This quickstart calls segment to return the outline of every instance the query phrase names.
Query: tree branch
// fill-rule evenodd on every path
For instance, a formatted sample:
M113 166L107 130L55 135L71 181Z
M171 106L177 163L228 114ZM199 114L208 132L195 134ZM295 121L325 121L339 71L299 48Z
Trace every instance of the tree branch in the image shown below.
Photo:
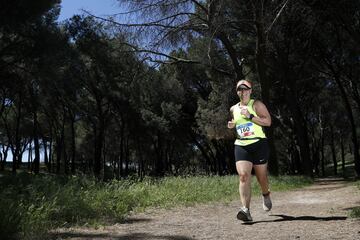
M268 28L265 32L265 34L268 34L272 28L272 27L278 19L284 9L287 4L289 0L285 0L285 2L281 8L272 22Z

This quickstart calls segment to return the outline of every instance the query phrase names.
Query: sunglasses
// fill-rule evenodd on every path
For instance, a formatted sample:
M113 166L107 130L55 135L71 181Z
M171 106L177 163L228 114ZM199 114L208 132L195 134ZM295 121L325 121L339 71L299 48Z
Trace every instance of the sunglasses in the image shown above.
M240 86L235 90L240 91L250 90L252 88L245 88L241 86Z

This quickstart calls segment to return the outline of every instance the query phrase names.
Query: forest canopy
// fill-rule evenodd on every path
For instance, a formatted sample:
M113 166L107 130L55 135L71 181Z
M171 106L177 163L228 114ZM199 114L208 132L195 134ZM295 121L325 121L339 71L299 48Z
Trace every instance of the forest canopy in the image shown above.
M250 79L254 84L254 97L263 101L270 111L273 124L266 132L271 148L269 168L271 174L287 174L324 175L326 165L333 164L333 174L337 174L337 163L354 165L356 175L360 176L359 136L360 86L360 2L340 0L265 1L225 0L118 0L119 9L127 9L120 18L116 16L105 18L85 13L62 22L57 21L60 11L60 0L47 0L35 1L18 0L0 2L0 170L8 168L15 173L20 169L27 169L35 173L42 171L60 174L88 174L105 180L115 178L196 174L213 174L222 175L235 173L233 150L235 133L226 127L230 107L239 101L234 87L239 79Z

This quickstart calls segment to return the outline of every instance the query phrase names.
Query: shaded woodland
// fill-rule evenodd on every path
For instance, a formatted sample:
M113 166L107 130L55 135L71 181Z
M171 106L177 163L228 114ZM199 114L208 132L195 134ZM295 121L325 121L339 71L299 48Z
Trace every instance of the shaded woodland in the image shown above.
M359 135L360 89L360 0L304 0L300 1L254 0L118 0L120 15L104 18L86 13L74 17L64 22L57 21L60 11L60 0L41 0L35 1L16 0L0 2L0 170L11 169L14 174L20 169L28 169L36 174L42 171L57 174L87 174L105 180L115 178L196 174L213 174L222 175L236 173L233 153L234 133L226 128L230 106L238 101L235 90L237 80L247 78L255 83L254 95L268 106L274 124L266 130L272 150L269 168L271 174L298 174L324 176L326 165L334 165L332 175L338 174L337 169L353 163L356 175L360 177Z

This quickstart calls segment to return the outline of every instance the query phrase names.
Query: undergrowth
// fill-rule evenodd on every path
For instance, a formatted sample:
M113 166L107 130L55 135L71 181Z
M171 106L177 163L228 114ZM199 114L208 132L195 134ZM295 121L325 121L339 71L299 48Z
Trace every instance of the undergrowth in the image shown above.
M43 239L49 230L54 228L88 224L93 225L121 222L130 212L139 212L152 207L170 208L177 206L188 206L200 203L205 203L219 201L228 202L238 198L238 176L209 176L167 177L158 179L148 178L141 181L135 180L115 180L107 183L96 181L95 179L83 176L63 177L51 175L34 175L22 173L15 176L7 175L0 177L0 230L1 228L0 239ZM313 182L309 178L297 176L282 176L278 177L270 177L272 191L283 191L304 186ZM253 194L260 194L258 184L253 183Z

